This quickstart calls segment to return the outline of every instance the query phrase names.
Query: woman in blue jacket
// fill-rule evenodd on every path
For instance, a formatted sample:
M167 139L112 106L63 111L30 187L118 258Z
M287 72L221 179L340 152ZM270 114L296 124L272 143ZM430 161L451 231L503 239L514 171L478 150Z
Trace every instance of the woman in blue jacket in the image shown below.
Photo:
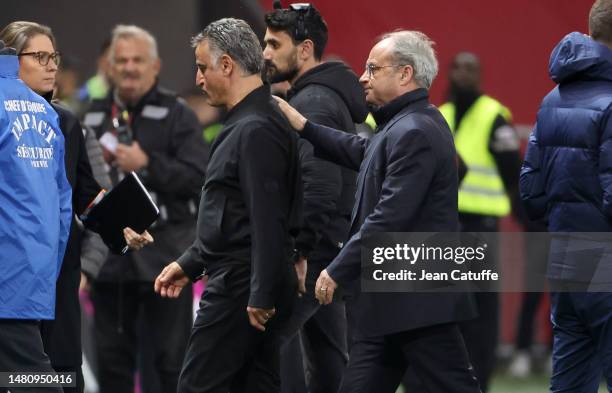
M65 160L66 176L72 188L72 207L76 215L81 214L101 190L93 176L85 147L84 136L80 122L69 110L51 101L57 72L60 61L60 54L56 50L55 37L49 27L32 22L19 21L10 23L0 33L0 39L16 49L20 61L19 76L30 88L50 102L59 117L59 127L65 139ZM44 348L55 371L76 373L76 386L72 388L64 388L64 392L83 392L83 379L81 371L82 356L81 343L81 319L78 293L81 276L80 249L82 233L73 215L64 260L57 282L55 320L41 322L41 330ZM139 236L130 230L131 235L126 235L126 239L133 248L139 248L144 244L146 236Z
M71 189L67 180L64 165L64 138L60 129L57 114L49 104L18 79L19 61L14 51L5 49L0 54L0 111L0 371L35 371L46 372L52 370L49 359L44 351L39 326L41 320L54 319L56 280L60 270L69 232L71 216Z

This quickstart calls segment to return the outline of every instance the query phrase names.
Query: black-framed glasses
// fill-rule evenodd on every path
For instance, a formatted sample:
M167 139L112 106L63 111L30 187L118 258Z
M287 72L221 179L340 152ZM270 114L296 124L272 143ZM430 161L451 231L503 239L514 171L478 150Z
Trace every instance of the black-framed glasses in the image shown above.
M372 78L375 72L379 70L384 68L397 67L402 67L405 65L375 65L371 63L367 63L365 66L365 70L368 77L368 78Z
M19 54L18 57L25 56L32 56L38 61L41 66L47 66L50 59L59 67L61 61L61 57L60 52L56 51L56 52L51 53L44 51L38 51L36 52L24 52Z

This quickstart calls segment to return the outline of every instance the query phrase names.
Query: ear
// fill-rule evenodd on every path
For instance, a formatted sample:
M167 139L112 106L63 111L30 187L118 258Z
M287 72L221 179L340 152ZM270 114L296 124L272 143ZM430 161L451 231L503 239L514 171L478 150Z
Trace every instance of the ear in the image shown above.
M308 39L305 40L299 44L298 55L302 61L307 60L312 57L314 57L314 44L312 40Z
M414 71L413 67L410 65L406 65L401 68L400 86L404 86L408 84L413 81Z
M234 66L234 63L230 56L226 55L228 54L224 54L219 58L218 62L218 66L224 76L228 76L232 74Z

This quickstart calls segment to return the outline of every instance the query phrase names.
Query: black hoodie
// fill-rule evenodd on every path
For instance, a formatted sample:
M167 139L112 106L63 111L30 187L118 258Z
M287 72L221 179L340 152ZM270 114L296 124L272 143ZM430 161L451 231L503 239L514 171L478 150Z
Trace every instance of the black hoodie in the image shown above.
M300 156L304 189L304 206L303 210L304 224L296 243L300 253L308 258L309 263L307 284L313 285L320 272L336 255L348 237L350 218L354 200L356 173L314 156L312 144L300 138ZM363 90L355 73L341 62L329 62L318 65L301 76L287 93L290 104L303 114L308 120L351 133L355 133L355 123L362 123L366 118L368 111Z

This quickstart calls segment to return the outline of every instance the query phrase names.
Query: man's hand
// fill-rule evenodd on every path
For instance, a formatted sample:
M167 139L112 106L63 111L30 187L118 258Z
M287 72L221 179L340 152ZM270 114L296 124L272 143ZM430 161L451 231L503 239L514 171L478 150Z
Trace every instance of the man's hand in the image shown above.
M141 234L139 234L127 226L123 231L124 237L127 244L130 249L135 250L140 250L145 246L149 244L154 242L153 237L146 230Z
M303 116L295 109L291 106L284 100L276 96L272 96L277 102L280 109L288 120L294 129L299 132L303 131L307 119Z
M335 289L338 287L337 283L330 277L326 270L322 270L318 279L315 286L315 296L320 303L326 305L330 304L332 301Z
M137 171L147 166L150 159L135 140L131 145L127 145L120 143L117 146L115 153L116 164L125 172Z
M166 266L155 280L154 287L155 292L160 294L162 297L177 298L182 290L190 281L179 264L175 261Z
M304 257L300 257L298 261L295 264L295 268L298 280L298 296L302 297L301 296L306 293L306 289L305 284L307 272L307 259Z
M250 324L257 329L261 331L265 331L265 325L268 321L270 319L274 316L275 312L275 308L269 309L264 309L248 306L247 311L248 315Z

